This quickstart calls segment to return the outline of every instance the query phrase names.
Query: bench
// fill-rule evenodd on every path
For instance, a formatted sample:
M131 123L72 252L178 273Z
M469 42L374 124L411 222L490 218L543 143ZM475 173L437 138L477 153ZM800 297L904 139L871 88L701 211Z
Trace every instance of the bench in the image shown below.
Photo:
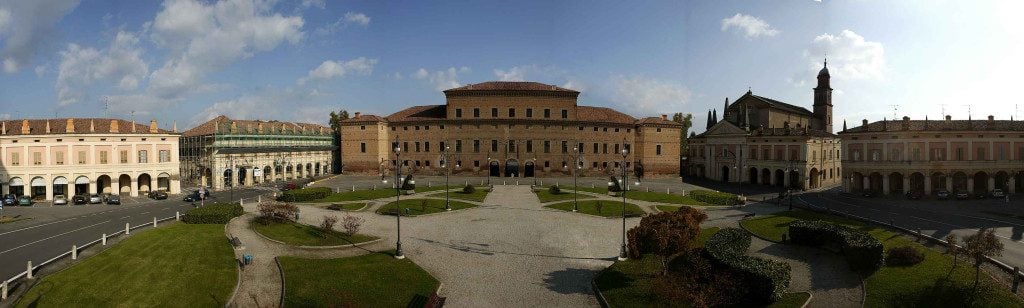
M425 296L417 294L412 299L407 306L407 308L438 308L443 307L446 298L438 296L437 292L432 292L429 296Z

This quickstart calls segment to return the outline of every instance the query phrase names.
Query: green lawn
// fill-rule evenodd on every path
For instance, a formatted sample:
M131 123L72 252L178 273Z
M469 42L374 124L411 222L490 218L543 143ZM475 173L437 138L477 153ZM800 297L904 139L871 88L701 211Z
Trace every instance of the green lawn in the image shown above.
M291 257L279 257L286 282L285 307L405 307L417 295L427 296L436 290L439 284L437 280L409 259L396 260L391 254L381 253L372 253L367 255L336 259L306 259Z
M625 194L627 199L632 199L651 202L676 204L685 205L707 206L712 204L707 204L693 199L688 196L684 196L673 194L668 194L661 192L629 191Z
M593 197L589 195L585 194L575 194L570 190L563 190L557 194L551 194L548 189L542 189L536 192L536 193L541 203L545 203L557 201L573 200L574 196L575 195L578 200L589 199L593 199Z
M43 278L16 303L16 307L156 307L165 306L188 307L222 307L229 298L236 283L236 263L232 249L225 236L223 224L187 224L179 223L146 230L133 235L105 251L81 261L67 269Z
M808 300L811 296L811 294L807 292L800 292L798 293L785 293L780 300L767 307L772 308L798 308L803 306Z
M406 213L405 209L409 209L407 216L414 216L426 214L444 212L445 210L445 200L429 199L404 199L400 201L400 207L404 216ZM391 202L379 208L376 212L379 214L385 214L394 215L397 206L396 202ZM452 210L456 210L474 207L478 206L476 205L451 199L450 203Z
M806 220L825 220L850 226L867 232L884 244L886 252L893 247L912 246L925 253L925 261L909 267L895 267L885 266L865 279L867 295L865 307L893 306L966 306L999 307L1022 306L1024 303L986 275L982 273L982 284L977 292L970 291L974 278L974 271L967 262L961 261L956 270L952 271L952 258L893 233L877 227L867 226L861 223L828 215L803 211L790 211L744 220L741 224L751 232L778 242L790 223L799 219Z
M381 187L377 189L368 190L344 191L340 193L333 193L325 198L309 201L313 203L332 202L371 200L396 196L395 195L396 191L393 187ZM436 191L442 190L446 187L442 185L440 186L427 187L425 186L415 188L416 193ZM464 186L449 186L453 189L459 189Z
M325 238L317 227L289 221L285 222L275 222L265 225L254 220L251 225L255 231L269 238L283 242L290 245L303 246L335 246L351 244L356 244L377 239L376 237L360 234L356 234L350 237L343 233L336 231L329 232Z
M27 217L19 215L17 216L4 216L0 217L0 224L10 223L13 222L30 219L30 217Z
M465 200L469 201L482 202L486 197L488 193L484 188L480 187L475 189L473 193L467 194L468 193L463 193L461 189L456 190L448 192L449 198L454 199ZM428 195L431 197L445 198L445 192L441 192L439 193Z
M582 192L589 192L604 195L608 194L608 190L607 186L597 186L593 188L581 186L577 186L575 189ZM559 186L563 192L571 192L575 187L569 186Z
M614 201L584 200L578 201L578 208L580 213L595 215L606 217L622 217L622 205L621 201ZM545 207L564 211L571 211L574 207L574 203L570 201L545 206ZM636 204L627 203L626 208L626 213L630 216L639 216L644 213ZM597 205L600 202L602 206L599 212L597 206Z

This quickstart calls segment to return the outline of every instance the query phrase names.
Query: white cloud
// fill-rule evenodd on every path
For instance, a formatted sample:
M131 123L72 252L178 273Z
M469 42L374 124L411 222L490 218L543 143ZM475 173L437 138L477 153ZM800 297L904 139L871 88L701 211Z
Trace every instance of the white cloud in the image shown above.
M808 72L817 72L822 66L823 59L827 57L829 61L828 67L831 77L841 79L883 80L886 70L885 51L883 45L879 42L868 41L860 35L850 30L844 30L838 34L834 35L826 33L815 37L809 48L805 53L805 57L808 62L808 69L802 78L817 76Z
M296 82L299 84L304 84L309 80L324 80L336 77L340 77L352 73L364 75L368 75L372 73L373 68L378 61L377 59L368 59L363 57L347 61L338 61L328 60L323 62L316 68L310 71L306 77L301 78Z
M765 21L754 16L737 13L736 15L721 20L721 31L727 31L731 28L735 28L735 32L741 32L747 39L751 39L763 36L768 37L778 35L779 31L773 28Z
M316 7L320 9L325 9L326 5L326 1L324 0L303 0L301 3L301 7L306 8L312 7Z
M310 108L316 108L304 104L323 96L317 90L307 91L288 87L284 89L274 88L268 88L252 93L247 93L233 99L217 102L197 113L191 119L192 125L197 125L221 115L238 119L267 119L296 120L300 115L303 120L310 120L316 118ZM323 119L314 123L322 123ZM326 113L322 115L326 120Z
M463 73L467 73L471 70L467 67L461 67L459 68L451 67L446 70L438 71L431 73L425 69L421 68L412 74L412 78L428 81L436 90L441 91L461 86L458 80L458 74Z
M526 81L526 69L522 67L513 67L507 71L496 69L494 71L495 76L501 81Z
M0 53L0 59L2 59L4 72L10 74L16 73L23 67L29 65L34 55L41 46L49 40L56 24L67 14L79 5L79 0L34 0L32 1L0 1L0 40L4 45Z
M568 82L567 80L561 87L578 91L583 92L587 89L586 84L580 80L579 80L575 78L568 78Z
M37 65L34 70L37 76L37 77L41 77L45 75L47 71L48 68L47 65Z
M625 109L634 112L645 114L652 114L678 112L683 109L693 96L691 90L684 86L666 81L636 76L628 78L623 76L619 76L612 79L615 86L614 100Z
M371 18L366 15L362 13L347 12L343 17L343 20L348 24L356 24L362 26L366 26L371 22Z
M254 53L272 50L285 42L295 44L303 38L304 34L301 30L305 20L298 16L285 17L278 13L270 14L273 3L253 0L225 0L209 5L192 0L168 0L154 20L152 38L161 46L171 50L168 60L150 76L149 93L165 99L178 98L199 88L203 77L240 59L251 57Z
M0 115L0 120L7 120L11 118L11 114L7 113L3 113L1 114Z
M82 47L76 44L69 44L66 49L60 52L61 58L55 87L58 93L58 106L65 106L78 102L86 96L88 87L98 81L106 81L116 84L116 88L122 91L130 91L136 89L141 81L149 72L148 67L141 57L142 51L137 46L139 38L132 33L119 31L107 49L99 50L89 47ZM37 75L46 70L44 66L37 69Z

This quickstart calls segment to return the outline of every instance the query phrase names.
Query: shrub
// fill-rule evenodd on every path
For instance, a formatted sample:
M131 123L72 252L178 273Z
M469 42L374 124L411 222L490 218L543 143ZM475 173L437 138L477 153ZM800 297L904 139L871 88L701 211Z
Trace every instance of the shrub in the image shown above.
M342 227L343 231L346 235L351 236L355 235L359 230L361 226L364 221L364 219L357 217L349 215L345 215L345 216L342 220Z
M405 190L407 191L411 190L415 190L415 184L413 184L413 177L410 173L404 179L401 185L401 190Z
M703 190L695 190L690 192L689 196L693 199L699 201L711 204L722 205L733 205L738 204L738 199L736 195L728 193L719 192Z
M555 185L553 185L549 187L548 192L551 194L556 195L561 193L559 186Z
M615 176L611 176L609 180L611 184L608 189L609 192L621 192L622 190L618 180Z
M595 207L596 211L600 214L602 211L603 207L603 203L600 201L596 201L595 203Z
M320 225L321 235L322 237L326 237L333 229L334 225L338 222L338 218L332 215L330 216L324 216L322 221Z
M873 272L882 266L884 262L884 248L882 243L866 232L841 225L820 221L808 221L800 220L789 225L789 235L792 242L798 244L812 246L820 246L831 243L837 244L851 268L856 271Z
M289 202L306 202L325 198L333 193L329 187L314 187L310 188L295 189L283 192L281 197L277 200Z
M890 266L911 266L923 261L925 257L923 253L917 249L910 246L901 246L889 250L886 258L885 259L885 263Z
M192 209L185 213L184 217L182 218L183 222L190 224L224 224L231 220L232 218L240 216L245 212L242 206L236 203L216 203L212 204L208 204L204 206Z
M260 222L264 224L267 224L274 220L293 220L298 212L298 207L292 204L279 202L266 202L261 204L260 203L259 211L261 215Z
M475 193L476 190L474 186L470 185L466 185L462 190L463 193L467 194L471 194Z
M735 228L727 228L718 231L705 242L705 251L711 261L727 268L738 276L742 287L737 289L742 291L744 297L749 300L764 304L772 303L780 299L790 284L790 266L786 263L745 255L751 243L751 237L746 231Z
M685 206L674 212L663 212L642 218L638 226L631 229L627 232L630 257L636 259L642 258L643 255L652 253L663 257L663 263L670 256L680 253L686 254L692 250L700 231L700 223L708 218L704 212Z
M672 259L668 273L664 275L659 275L651 281L651 290L662 303L686 303L691 307L740 307L742 300L742 287L740 283L740 276L730 271L715 270L711 261L701 253L702 249L696 249L694 253L687 256L676 257Z

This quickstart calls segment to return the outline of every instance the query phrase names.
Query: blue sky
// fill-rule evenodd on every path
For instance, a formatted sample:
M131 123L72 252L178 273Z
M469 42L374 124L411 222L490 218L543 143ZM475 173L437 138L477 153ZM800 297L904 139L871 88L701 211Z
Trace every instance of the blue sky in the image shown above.
M1024 22L1013 13L1024 11L1020 1L840 1L787 0L757 1L336 1L313 0L287 1L247 0L201 1L184 0L144 1L0 0L0 118L105 117L156 119L166 128L175 120L181 130L221 114L236 118L293 120L326 123L328 111L344 109L385 115L409 106L444 103L442 89L491 80L531 80L582 90L581 104L613 107L639 117L678 112L694 112L697 132L703 130L707 109L720 108L726 97L735 98L752 88L754 93L810 108L814 75L827 53L833 78L836 123L892 118L895 104L898 116L941 118L943 110L957 118L994 116L1001 119L1024 116L1024 102L1014 98L1024 70Z

